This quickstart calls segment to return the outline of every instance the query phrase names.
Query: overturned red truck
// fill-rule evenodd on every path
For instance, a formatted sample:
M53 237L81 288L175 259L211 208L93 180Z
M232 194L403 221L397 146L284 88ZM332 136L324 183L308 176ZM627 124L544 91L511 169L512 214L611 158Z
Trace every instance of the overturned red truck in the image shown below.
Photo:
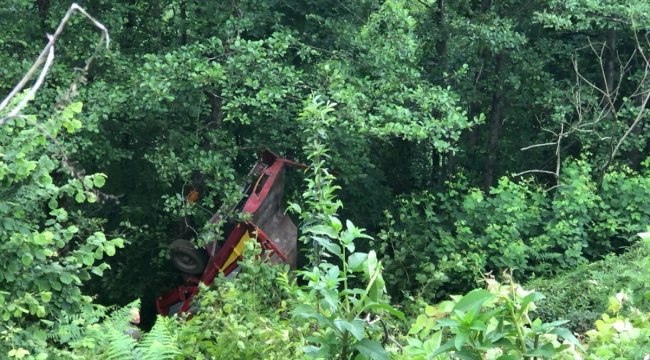
M275 264L284 263L290 265L291 270L296 269L297 253L297 228L285 211L283 203L285 172L287 167L307 168L306 166L283 158L267 150L262 153L259 160L252 169L248 178L252 180L242 186L243 197L235 207L234 213L250 214L245 222L227 218L223 230L223 239L208 242L203 249L198 249L188 240L180 239L172 243L171 259L174 266L186 275L186 283L161 296L156 299L157 310L161 315L168 316L189 312L192 298L198 294L199 290L198 284L212 285L216 276L221 273L230 278L235 277L241 268L238 264L242 257L242 253L246 246L246 242L253 240L259 242L263 250L263 256ZM217 214L209 221L215 223L222 221L223 212Z

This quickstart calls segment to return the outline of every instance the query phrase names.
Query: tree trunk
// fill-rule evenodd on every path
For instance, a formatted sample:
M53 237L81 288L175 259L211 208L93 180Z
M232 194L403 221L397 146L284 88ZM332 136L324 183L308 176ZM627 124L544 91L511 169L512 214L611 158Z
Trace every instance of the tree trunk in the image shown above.
M439 179L441 174L440 168L440 157L439 153L436 148L432 145L431 153L430 158L431 164L430 185L431 188L435 188L439 182L437 180Z
M157 0L152 3L152 16L154 20L155 37L158 42L158 50L162 52L164 43L162 36L162 14L159 0Z
M444 30L445 26L445 5L444 0L438 0L438 12L439 10L438 24L441 34L436 44L436 48L438 55L442 57L446 53L447 43L447 37Z
M187 43L187 21L186 6L187 6L185 1L182 1L180 5L180 16L182 20L181 39L181 45L186 45Z
M455 174L454 157L454 152L450 150L450 151L447 152L447 160L446 158L447 164L447 169L446 178L450 178ZM452 142L452 147L454 144L452 140Z
M502 106L501 101L503 93L503 82L502 67L504 60L504 55L501 53L496 56L495 73L499 79L493 92L491 109L489 116L489 131L488 138L487 157L484 174L484 190L488 192L493 183L494 171L494 167L496 162L497 150L497 144L499 136L501 124L501 110Z
M41 19L41 23L43 27L44 26L46 25L46 21L48 14L50 5L50 1L48 0L37 0L36 2L39 15Z
M491 0L482 0L482 12L485 13L490 10L491 6Z
M208 97L211 110L209 119L210 121L208 127L212 129L216 129L220 127L222 123L224 115L222 107L221 88L218 88L214 95L208 92Z

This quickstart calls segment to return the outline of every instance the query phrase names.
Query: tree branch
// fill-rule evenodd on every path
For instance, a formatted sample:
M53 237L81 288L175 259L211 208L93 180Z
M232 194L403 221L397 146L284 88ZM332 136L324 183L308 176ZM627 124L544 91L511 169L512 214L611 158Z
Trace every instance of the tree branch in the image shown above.
M107 30L104 25L99 22L89 15L85 10L75 3L73 3L68 10L55 31L54 35L48 36L49 41L40 54L30 69L20 81L0 104L0 113L4 110L15 96L20 93L27 83L34 75L43 62L49 60L49 67L47 61L41 72L39 77L30 92L32 96L41 85L45 76L51 65L53 58L53 48L56 41L59 37L69 20L72 14L76 11L80 12L90 20L102 31L102 37L99 42L100 46L105 39L107 48L108 48L110 39ZM24 99L17 108L11 111L9 115L0 120L0 127L11 117L14 116L27 104Z

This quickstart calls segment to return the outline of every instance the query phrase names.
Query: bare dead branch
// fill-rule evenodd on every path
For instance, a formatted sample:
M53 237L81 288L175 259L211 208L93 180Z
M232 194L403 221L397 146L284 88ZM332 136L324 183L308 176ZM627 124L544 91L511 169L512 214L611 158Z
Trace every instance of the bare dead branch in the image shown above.
M556 174L555 172L544 170L527 170L514 175L512 176L516 177L524 175L530 173L541 173L550 174L555 176Z
M73 13L77 11L81 13L92 22L97 27L103 32L99 42L100 46L105 39L107 48L108 48L110 40L106 27L91 16L82 8L78 4L73 3L64 16L56 30L54 35L48 36L49 41L40 54L30 69L20 81L0 104L0 112L4 110L15 96L23 90L27 83L34 75L43 62L50 58L50 53L53 57L53 48L55 43L64 29ZM44 78L50 67L46 64L41 71L39 79ZM35 84L30 92L35 92L40 86ZM0 126L4 124L7 120L5 116L0 122ZM9 113L14 115L20 112L14 109ZM26 103L21 106L26 106Z
M106 27L88 14L85 10L74 2L67 11L53 35L48 35L48 42L32 66L21 80L0 104L0 111L4 111L11 102L23 89L27 83L34 75L39 67L45 62L34 84L23 99L4 117L0 119L0 126L4 125L10 118L21 118L25 120L50 139L58 151L63 163L64 167L70 172L71 176L80 181L85 191L92 193L101 201L111 199L118 202L121 196L109 195L87 186L84 180L85 175L83 170L76 169L68 157L64 148L57 138L48 132L43 126L20 113L21 111L35 95L42 85L54 60L54 45L73 14L77 11L81 13L103 32L99 40L94 53L87 61L84 68L79 70L83 72L87 71L91 63L97 54L105 40L108 49L110 39ZM76 84L82 76L81 72L63 97L64 99L68 99L68 94L76 89Z
M41 86L53 62L54 58L54 46L50 47L44 67L36 81L27 94L15 108L7 115L0 120L0 126L3 126L6 122L8 120L17 116L20 112L35 95L38 90Z
M562 185L560 181L561 158L562 152L579 140L574 138L568 146L562 146L562 138L567 138L573 134L592 134L600 141L607 141L610 149L607 159L601 168L600 187L608 168L618 153L622 145L629 135L636 129L646 113L650 96L650 91L646 83L650 77L650 58L643 49L642 44L650 47L650 40L647 32L641 41L639 32L634 32L636 46L629 57L623 58L613 47L613 41L609 40L605 42L593 42L589 37L588 44L581 50L590 50L595 57L603 83L602 87L596 84L599 80L595 81L588 79L580 70L577 55L574 55L572 61L576 78L576 82L572 92L567 98L575 109L575 115L561 120L559 125L560 129L559 133L546 129L538 119L542 130L551 134L555 137L557 141L540 143L521 148L522 151L540 147L556 145L555 154L534 170L528 170L514 175L519 176L530 173L551 174L557 178L557 184L552 189ZM612 136L604 136L599 133L601 121L608 120L615 129L622 124L619 118L624 107L630 106L628 102L620 101L622 86L630 76L633 70L632 65L640 56L643 60L645 67L642 74L642 78L631 93L626 93L626 98L636 98L641 103L631 125L626 128L623 135L619 138ZM554 172L542 169L554 158L556 162ZM605 61L605 51L612 51L606 55L611 56L607 60L607 71ZM615 76L612 71L618 72Z
M556 142L553 142L549 143L537 144L522 148L522 149L519 150L523 151L528 150L532 148L538 147L549 146L556 145Z
M561 156L561 141L564 135L564 124L562 124L560 134L560 136L558 136L556 150L556 169L555 173L556 181L556 185L560 185L560 178Z
M643 100L638 113L635 120L625 133L619 140L607 161L606 162L601 169L605 171L615 156L623 142L636 126L640 121L643 117L645 108L650 97L650 93L649 91Z

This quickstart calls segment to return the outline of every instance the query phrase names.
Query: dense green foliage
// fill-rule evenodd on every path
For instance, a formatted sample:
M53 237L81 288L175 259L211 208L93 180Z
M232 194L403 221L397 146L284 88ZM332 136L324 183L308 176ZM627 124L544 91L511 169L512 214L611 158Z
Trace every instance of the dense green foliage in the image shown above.
M646 269L649 255L647 247L635 246L631 250L619 256L609 255L606 258L557 275L551 278L543 278L535 279L527 283L526 287L545 294L546 298L536 303L538 307L532 314L548 321L555 319L566 319L571 321L566 326L578 333L584 333L593 327L594 322L606 311L609 305L609 298L623 292L635 307L647 312L650 308L648 299L644 298L644 294L649 291L648 285L650 283Z
M0 353L17 358L148 358L292 358L311 357L420 359L442 346L439 356L513 356L612 358L647 354L648 314L646 288L648 253L636 237L650 224L650 164L647 145L650 3L640 0L613 1L367 0L306 1L90 0L78 2L96 21L75 11L52 40L52 52L31 94L8 95L33 64L71 6L63 0L5 0L0 12L0 91L0 154ZM168 261L171 240L200 238L207 221L222 205L236 201L238 185L262 147L311 166L309 171L288 173L285 194L302 239L301 269L292 275L249 259L236 283L223 280L202 292L198 314L186 323L155 316L152 300L182 281ZM145 334L139 343L123 333L129 308L142 306ZM570 320L564 326L582 335L578 341L555 320ZM191 190L199 193L197 202L185 201ZM511 277L523 282L535 278L523 291Z

